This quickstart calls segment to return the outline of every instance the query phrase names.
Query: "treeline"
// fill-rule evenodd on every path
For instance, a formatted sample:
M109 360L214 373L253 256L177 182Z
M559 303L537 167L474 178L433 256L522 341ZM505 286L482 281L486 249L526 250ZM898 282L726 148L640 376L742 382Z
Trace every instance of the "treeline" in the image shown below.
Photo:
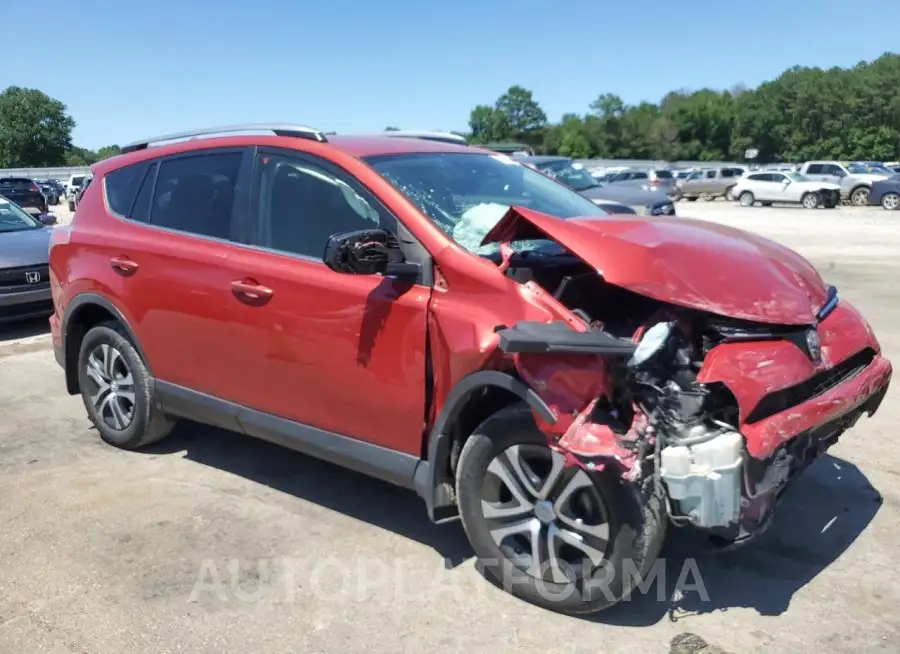
M491 105L477 105L470 113L468 139L474 143L510 141L527 143L542 153L584 158L619 158L675 160L742 160L747 149L757 149L759 162L800 161L811 159L900 160L900 54L885 54L879 58L847 69L794 67L754 89L737 86L728 90L671 91L657 104L646 102L630 106L612 92L599 95L586 114L566 113L558 124L551 123L531 92L521 86L512 86ZM87 165L118 153L120 148L113 144L95 152L74 146L70 137L75 124L65 105L36 89L9 87L0 93L0 168Z
M743 160L746 149L757 149L759 162L798 161L813 159L900 160L900 54L886 54L871 62L862 62L849 69L792 67L775 79L750 90L739 85L727 90L671 91L657 104L646 102L627 106L617 94L603 93L590 105L588 114L567 113L558 124L551 124L530 91L520 86L512 87L492 105L478 105L472 110L469 121L471 143L506 141L525 142L545 154L559 154L576 158L618 158L680 160Z
M68 112L65 104L48 96L40 90L11 86L0 92L0 168L50 167L59 166L86 166L119 153L119 146L113 145L94 151L74 146L71 137L75 122Z

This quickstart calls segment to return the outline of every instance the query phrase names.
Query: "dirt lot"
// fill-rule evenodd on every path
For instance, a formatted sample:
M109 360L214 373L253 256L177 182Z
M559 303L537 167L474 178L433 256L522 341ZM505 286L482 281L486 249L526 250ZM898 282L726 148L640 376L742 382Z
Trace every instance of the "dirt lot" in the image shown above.
M186 425L150 452L124 453L103 445L89 428L80 398L68 396L39 323L0 336L0 445L0 652L514 652L900 652L900 589L892 578L900 566L900 461L894 428L900 418L896 386L875 418L861 421L827 457L812 468L785 503L771 531L750 550L696 559L703 590L673 590L683 566L687 543L676 536L665 551L667 584L655 589L589 621L549 614L509 597L481 580L459 526L432 527L416 496L314 460L210 428ZM869 317L887 353L900 363L900 214L863 210L740 209L732 204L679 205L681 214L718 220L758 231L799 249ZM722 650L670 645L681 634L691 634Z

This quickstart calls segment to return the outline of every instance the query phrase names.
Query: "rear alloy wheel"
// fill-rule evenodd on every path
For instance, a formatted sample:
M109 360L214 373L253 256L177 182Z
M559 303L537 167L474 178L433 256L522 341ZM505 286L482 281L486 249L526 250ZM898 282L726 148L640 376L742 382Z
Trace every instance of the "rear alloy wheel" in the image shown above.
M867 206L870 191L871 190L865 187L861 187L855 190L854 190L851 196L851 201L853 205L858 206Z
M79 384L84 404L90 418L105 442L124 449L134 449L162 439L171 431L173 424L161 411L154 400L152 380L141 357L120 326L114 323L105 323L91 328L82 341L78 361Z
M464 445L457 467L457 494L463 526L484 570L496 579L504 590L531 603L562 613L583 614L604 610L629 594L656 559L664 537L666 523L655 497L644 505L630 485L621 481L611 465L599 472L587 471L547 445L546 437L536 428L530 409L519 405L502 410L483 423Z
M740 194L739 198L739 202L742 207L752 207L755 202L755 198L752 192L745 191Z
M819 205L819 199L817 193L808 192L803 195L801 199L801 203L804 208L809 209L816 209Z
M886 193L882 198L881 202L881 206L886 210L892 211L896 210L900 210L900 194L894 193Z

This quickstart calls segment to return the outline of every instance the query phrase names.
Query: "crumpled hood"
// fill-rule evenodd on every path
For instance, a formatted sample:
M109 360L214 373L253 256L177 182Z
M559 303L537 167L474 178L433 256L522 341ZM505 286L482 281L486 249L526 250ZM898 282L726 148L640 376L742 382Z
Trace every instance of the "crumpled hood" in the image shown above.
M48 260L49 241L52 230L51 228L41 228L7 232L0 232L0 269L27 266L38 264L46 264Z
M562 219L517 206L511 208L484 238L483 244L536 239L551 239L593 267L607 282L661 301L744 320L787 325L814 324L817 311L826 303L826 286L813 266L796 252L760 236L715 223L691 219L662 217L646 218L605 217L576 219Z

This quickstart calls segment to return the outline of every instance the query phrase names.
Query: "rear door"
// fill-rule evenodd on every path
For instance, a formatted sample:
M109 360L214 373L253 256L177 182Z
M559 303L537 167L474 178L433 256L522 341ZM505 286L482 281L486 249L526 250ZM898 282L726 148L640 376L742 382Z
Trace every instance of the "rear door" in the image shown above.
M251 237L233 258L234 280L260 291L250 298L238 291L228 300L233 327L241 336L232 349L241 377L233 398L241 404L273 415L419 456L426 404L426 355L427 309L431 293L431 259L384 205L346 171L321 158L296 151L260 148L256 157L251 202ZM322 259L327 239L334 234L372 228L382 228L398 236L408 260L419 258L424 276L418 283L404 282L380 276L339 274L328 268Z
M106 176L103 183L108 211L124 219L122 228L113 230L102 240L108 265L115 271L113 287L133 316L134 328L155 378L217 397L234 400L243 377L234 349L246 332L234 322L232 284L239 274L233 266L238 207L246 208L247 181L252 161L249 148L210 148L125 167Z

